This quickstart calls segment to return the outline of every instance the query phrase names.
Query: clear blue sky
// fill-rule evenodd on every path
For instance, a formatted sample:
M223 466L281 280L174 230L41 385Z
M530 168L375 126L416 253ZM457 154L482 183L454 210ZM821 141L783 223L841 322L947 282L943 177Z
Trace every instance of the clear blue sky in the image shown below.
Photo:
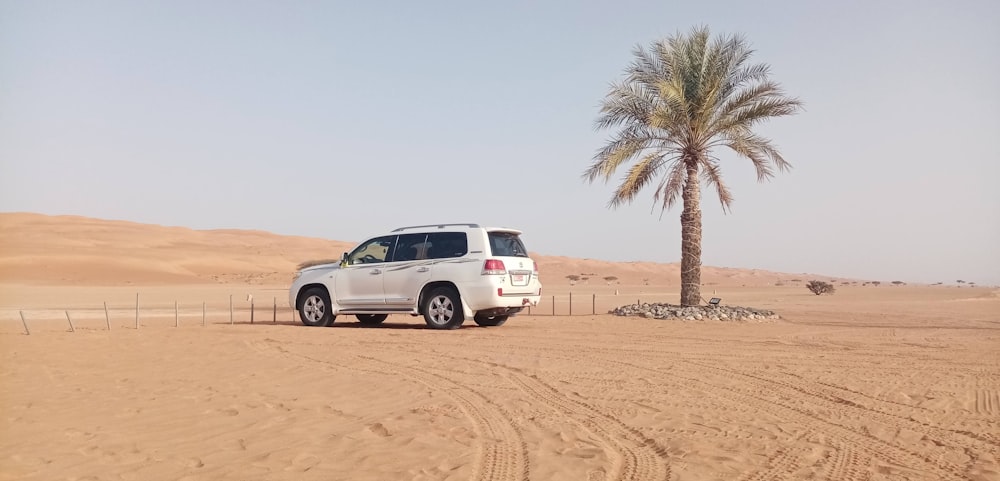
M723 153L724 174L736 198L731 215L707 193L704 205L704 264L919 282L967 280L1000 284L1000 1L717 2L620 1L616 2L496 2L22 1L0 0L0 210L79 215L199 228L244 228L353 241L396 226L446 221L473 222L522 228L529 248L540 253L615 260L680 260L679 210L651 212L652 191L624 209L604 207L614 185L586 184L579 177L610 133L593 130L599 102L630 60L633 47L703 23L719 33L744 33L787 91L805 101L805 112L766 124L760 131L775 140L795 169L765 184L757 184L749 162Z

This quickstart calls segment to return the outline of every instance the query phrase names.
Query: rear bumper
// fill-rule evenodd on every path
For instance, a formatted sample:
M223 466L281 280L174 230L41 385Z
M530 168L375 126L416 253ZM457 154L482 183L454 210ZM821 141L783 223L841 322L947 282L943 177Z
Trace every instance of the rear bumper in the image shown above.
M498 293L498 288L491 286L478 286L466 289L466 292L461 292L464 303L473 311L480 311L501 308L525 308L531 306L537 306L540 301L540 286L529 286L528 289L507 287L502 294ZM518 290L512 292L513 288Z

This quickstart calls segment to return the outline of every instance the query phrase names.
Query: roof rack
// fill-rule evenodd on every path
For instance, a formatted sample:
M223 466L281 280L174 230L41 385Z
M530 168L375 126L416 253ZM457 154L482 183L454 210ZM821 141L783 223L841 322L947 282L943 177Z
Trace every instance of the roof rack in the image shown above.
M479 228L480 225L472 223L458 223L454 224L439 224L423 225L402 227L392 230L392 232L397 232L402 231L408 229L414 229L423 228L436 227L440 229L447 227L456 226L464 226L470 228Z

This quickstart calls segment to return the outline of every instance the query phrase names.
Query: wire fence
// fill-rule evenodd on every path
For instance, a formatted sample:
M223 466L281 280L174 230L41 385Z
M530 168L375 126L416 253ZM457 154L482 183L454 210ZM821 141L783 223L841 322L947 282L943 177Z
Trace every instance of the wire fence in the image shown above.
M81 327L92 330L133 329L137 330L143 327L183 327L228 324L258 324L299 323L298 313L284 299L280 302L277 296L267 299L259 299L252 296L243 299L230 295L227 302L214 301L165 303L161 302L147 303L142 301L142 296L137 292L134 304L109 304L105 301L98 304L66 307L46 307L0 310L0 317L10 320L12 313L20 320L25 334L30 335L32 325L43 325L49 331L55 322L65 322L66 330L74 332ZM615 307L632 303L634 299L629 295L587 293L583 294L570 293L557 295L542 296L538 305L526 307L520 315L541 316L575 316L605 314ZM660 302L676 297L676 293L645 293L634 298L635 303Z

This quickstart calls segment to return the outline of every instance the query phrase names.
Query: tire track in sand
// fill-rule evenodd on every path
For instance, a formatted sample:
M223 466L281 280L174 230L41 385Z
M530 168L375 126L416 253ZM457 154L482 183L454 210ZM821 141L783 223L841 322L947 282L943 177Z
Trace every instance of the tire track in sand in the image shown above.
M478 441L474 463L472 481L529 481L529 469L526 445L518 427L504 410L481 407L489 405L498 407L481 393L439 375L407 365L394 363L362 355L351 356L358 362L345 363L349 368L343 367L331 361L292 351L286 348L289 342L265 341L247 342L248 346L259 352L308 361L310 365L317 365L329 370L361 371L393 377L407 377L449 397L456 402L465 415L471 422Z
M714 384L699 377L688 377L673 370L668 373L644 366L630 365L634 368L684 380L691 386L700 385L710 395L719 396L780 418L794 421L814 432L824 432L832 437L836 437L856 451L900 467L932 473L940 479L964 480L963 468L950 462L939 459L935 461L923 454L911 451L884 441L867 433L855 431L848 427L817 416L813 413L775 398L767 398L732 387Z
M383 374L397 374L402 371L407 373L410 378L437 392L446 393L459 404L459 408L473 421L476 434L480 440L475 479L482 481L530 480L527 447L520 429L506 410L495 404L485 395L443 375L408 365L391 362L365 355L358 355L357 358L373 364L380 364L392 368L388 370L375 368L371 370Z
M739 478L739 481L776 481L790 478L792 473L800 461L800 455L801 449L794 449L789 447L779 448L775 454L768 459L768 467L762 470L749 474L744 477Z
M670 479L670 467L666 460L668 455L666 449L634 428L630 427L616 417L585 402L569 398L534 374L526 374L520 369L489 361L452 355L435 351L435 357L442 357L462 362L481 364L493 369L501 369L506 373L503 377L532 399L546 405L563 417L570 420L595 436L611 451L617 453L621 461L614 466L605 479L611 481L635 481L666 480Z
M965 432L935 427L906 416L863 405L826 389L816 388L803 380L785 381L773 378L768 378L734 369L706 364L685 361L706 370L714 370L729 378L738 377L748 379L747 383L760 392L778 392L786 390L799 394L831 411L838 413L844 418L860 417L870 419L897 429L905 429L920 433L939 446L944 442L959 448L975 447L993 455L1000 454L1000 446L993 440ZM983 405L990 405L987 400Z

